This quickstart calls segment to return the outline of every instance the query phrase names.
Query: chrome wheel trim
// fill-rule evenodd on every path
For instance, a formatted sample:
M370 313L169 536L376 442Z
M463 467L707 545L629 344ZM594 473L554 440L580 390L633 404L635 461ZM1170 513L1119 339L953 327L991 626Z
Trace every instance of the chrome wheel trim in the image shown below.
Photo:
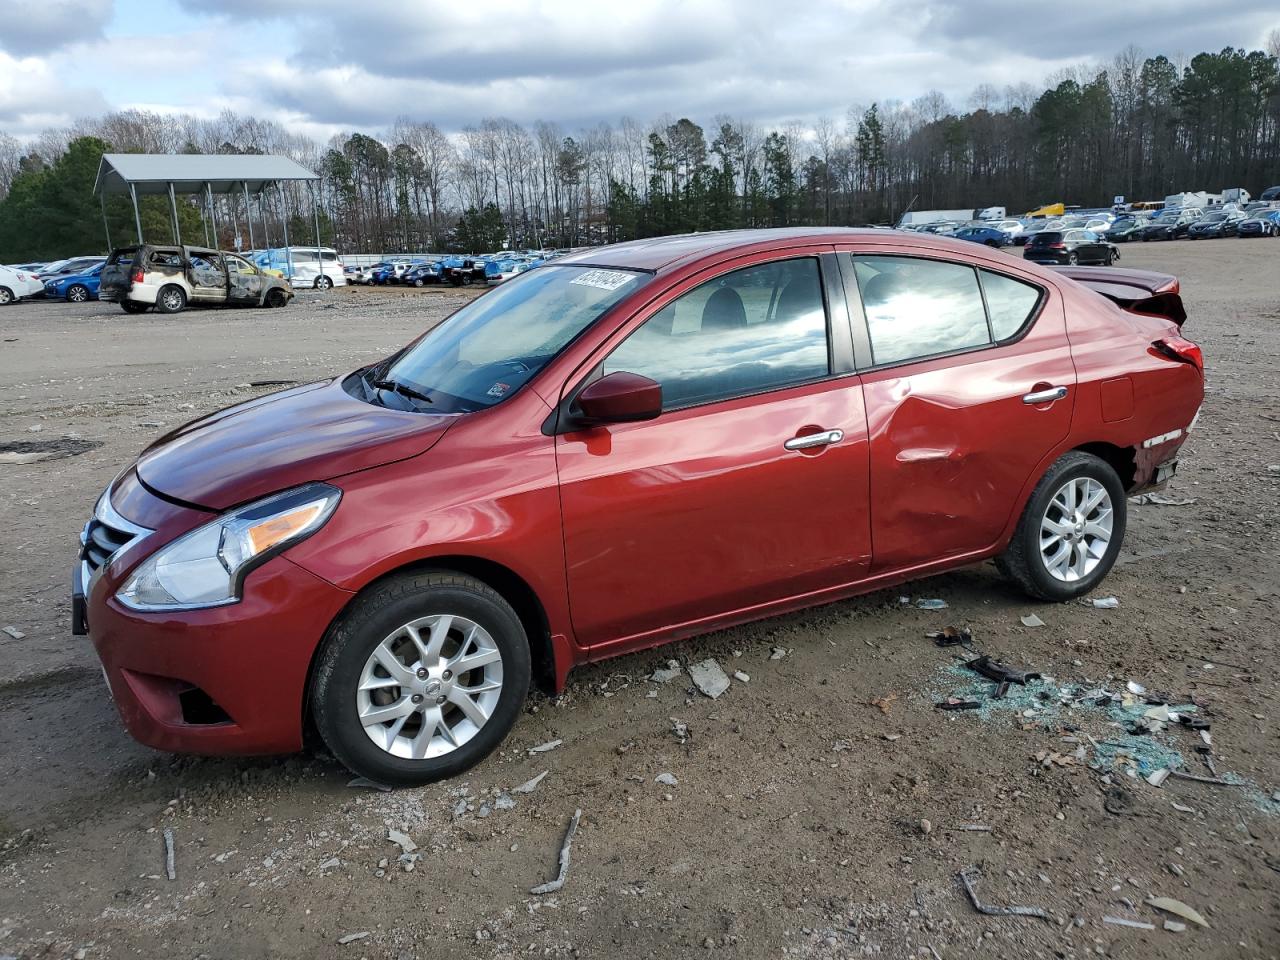
M1039 538L1039 553L1041 561L1049 575L1062 582L1073 583L1087 577L1098 565L1106 554L1112 539L1114 509L1109 492L1101 482L1091 477L1080 477L1068 481L1059 488L1050 500L1041 519Z
M449 754L475 737L496 711L503 684L502 655L489 632L467 617L444 614L415 619L393 631L374 648L362 670L356 690L357 714L366 734L375 745L391 755L410 760L433 759Z
M163 304L166 309L175 311L181 308L183 299L181 293L174 289L165 291L162 297Z

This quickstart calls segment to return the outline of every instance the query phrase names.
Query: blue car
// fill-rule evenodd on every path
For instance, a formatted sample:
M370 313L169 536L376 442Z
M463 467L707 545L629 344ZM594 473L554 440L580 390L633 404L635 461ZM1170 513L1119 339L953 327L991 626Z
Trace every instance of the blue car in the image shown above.
M47 280L44 286L46 297L50 299L64 299L69 302L80 303L98 299L101 274L105 264L100 264L85 272Z
M976 226L969 226L959 229L950 235L954 238L982 244L993 247L1000 247L1009 245L1011 240L1008 234L998 229Z

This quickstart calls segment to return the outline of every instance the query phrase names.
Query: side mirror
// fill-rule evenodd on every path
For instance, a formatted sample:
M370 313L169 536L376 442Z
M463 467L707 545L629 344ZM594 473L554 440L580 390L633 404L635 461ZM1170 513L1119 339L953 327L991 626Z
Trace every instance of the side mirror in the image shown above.
M645 421L657 418L662 410L662 388L658 382L638 374L620 371L605 376L591 383L577 395L576 404L581 414L576 418L585 425L600 423L615 423Z

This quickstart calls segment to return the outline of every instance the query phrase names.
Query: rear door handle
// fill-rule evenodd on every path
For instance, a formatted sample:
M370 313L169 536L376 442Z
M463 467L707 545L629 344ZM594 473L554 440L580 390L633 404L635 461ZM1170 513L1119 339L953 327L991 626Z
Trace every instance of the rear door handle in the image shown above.
M1065 398L1069 389L1065 386L1057 386L1025 394L1022 398L1023 404L1034 405L1048 403Z
M801 450L824 446L839 442L843 439L843 431L836 429L791 438L784 443L784 448L788 450Z

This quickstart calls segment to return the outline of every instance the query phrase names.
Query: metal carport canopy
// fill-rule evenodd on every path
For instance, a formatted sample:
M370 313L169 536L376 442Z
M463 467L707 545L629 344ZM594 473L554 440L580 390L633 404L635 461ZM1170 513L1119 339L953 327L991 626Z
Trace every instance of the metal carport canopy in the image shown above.
M249 192L260 193L270 184L288 181L318 182L319 176L287 157L269 155L235 154L196 155L192 154L103 154L93 192L104 194L130 194L132 189L138 195L168 195L171 183L175 193L202 194L209 190L215 193Z

